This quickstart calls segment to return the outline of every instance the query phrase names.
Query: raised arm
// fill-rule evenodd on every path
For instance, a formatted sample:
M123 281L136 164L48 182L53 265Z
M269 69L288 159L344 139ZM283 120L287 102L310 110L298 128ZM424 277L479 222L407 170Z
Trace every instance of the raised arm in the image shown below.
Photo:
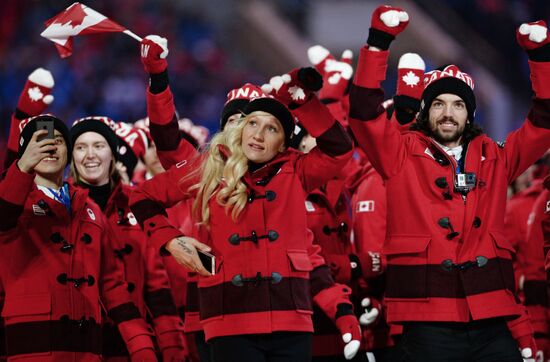
M532 88L535 95L530 111L522 127L508 135L502 151L507 166L509 183L516 179L520 174L537 160L550 146L550 39L545 21L538 21L533 23L523 24L517 30L517 40L521 47L526 50L529 60Z
M150 35L143 39L141 43L141 61L147 73L149 74L150 82L147 92L147 113L150 122L149 126L151 135L156 146L160 162L166 170L181 160L189 158L197 154L195 147L184 137L183 132L179 130L177 113L175 107L173 95L170 88L169 83L167 56L168 54L168 44L167 39L156 35Z
M389 122L382 104L385 95L381 87L381 82L386 78L387 61L389 54L388 50L391 42L408 24L409 18L406 12L398 8L387 6L380 6L372 13L371 26L367 43L360 51L357 69L350 92L350 126L359 145L363 149L378 172L386 179L391 177L400 170L406 155L406 149L403 138L396 124Z

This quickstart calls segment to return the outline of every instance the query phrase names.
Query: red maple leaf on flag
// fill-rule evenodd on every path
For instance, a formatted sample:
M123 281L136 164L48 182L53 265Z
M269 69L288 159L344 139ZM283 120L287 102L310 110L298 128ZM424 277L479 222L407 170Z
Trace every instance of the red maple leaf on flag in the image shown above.
M40 35L54 42L57 49L61 57L71 56L72 50L73 37L83 35L95 34L109 32L125 32L140 41L141 39L120 25L94 10L77 2L74 3L65 10L57 15L46 21L46 28Z
M84 11L80 3L74 3L63 12L64 13L59 14L45 22L45 25L48 26L54 23L69 25L73 27L73 28L77 26L82 24L83 21L87 14Z

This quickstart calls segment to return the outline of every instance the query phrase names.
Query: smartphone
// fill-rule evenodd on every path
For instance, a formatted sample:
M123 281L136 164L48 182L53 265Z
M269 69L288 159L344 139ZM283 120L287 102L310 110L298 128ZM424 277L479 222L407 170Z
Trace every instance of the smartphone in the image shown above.
M207 252L197 249L199 258L204 268L208 271L213 275L215 274L216 269L215 256Z
M54 124L53 120L37 120L37 131L40 130L46 130L49 132L45 135L39 136L37 140L38 141L40 141L44 139L54 139Z

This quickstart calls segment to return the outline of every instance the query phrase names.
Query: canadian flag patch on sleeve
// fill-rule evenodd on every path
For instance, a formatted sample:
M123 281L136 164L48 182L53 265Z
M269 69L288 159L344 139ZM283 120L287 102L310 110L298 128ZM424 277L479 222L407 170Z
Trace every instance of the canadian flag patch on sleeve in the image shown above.
M374 200L363 200L365 201L360 201L357 203L356 210L357 213L364 212L374 212L375 207L375 203Z

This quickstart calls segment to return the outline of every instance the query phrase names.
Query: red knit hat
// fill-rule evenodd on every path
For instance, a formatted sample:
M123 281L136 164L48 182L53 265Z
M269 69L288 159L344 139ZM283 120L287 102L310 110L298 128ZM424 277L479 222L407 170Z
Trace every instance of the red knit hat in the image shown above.
M226 124L229 117L234 114L238 113L242 113L244 107L248 104L250 100L256 98L261 97L263 93L260 87L257 86L250 83L245 83L242 87L235 89L231 90L227 95L227 99L221 114L220 125L220 129L223 130Z
M435 70L425 73L424 80L424 90L422 94L421 107L420 109L421 117L425 115L430 107L432 102L438 95L446 93L454 94L460 97L465 102L470 121L474 121L476 106L476 99L473 91L474 87L474 82L470 75L462 71L455 65L448 65L442 69Z

